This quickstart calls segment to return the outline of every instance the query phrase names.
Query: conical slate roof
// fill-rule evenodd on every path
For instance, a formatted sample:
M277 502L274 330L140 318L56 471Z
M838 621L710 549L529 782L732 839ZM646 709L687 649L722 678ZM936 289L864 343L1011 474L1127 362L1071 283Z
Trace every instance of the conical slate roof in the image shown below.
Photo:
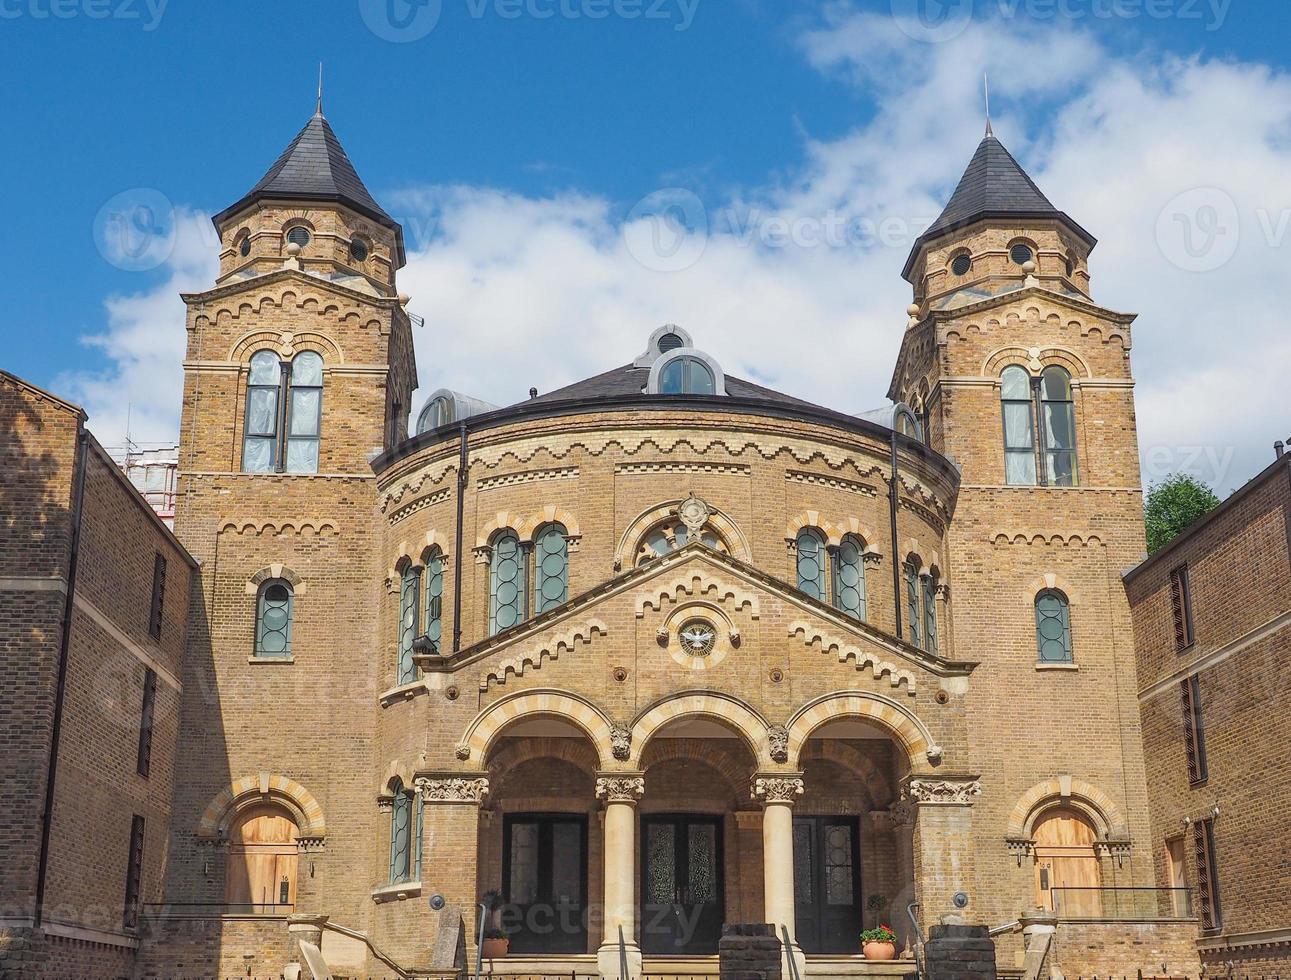
M261 180L241 199L214 217L216 224L254 201L265 199L278 199L335 202L345 205L387 227L397 229L398 225L374 199L363 183L331 126L320 111L311 118Z
M985 218L1006 220L1017 219L1057 218L1063 220L1092 247L1097 241L1068 216L1053 205L1007 149L992 133L988 132L979 145L942 214L915 243L904 274L908 277L920 249L928 242L944 234Z

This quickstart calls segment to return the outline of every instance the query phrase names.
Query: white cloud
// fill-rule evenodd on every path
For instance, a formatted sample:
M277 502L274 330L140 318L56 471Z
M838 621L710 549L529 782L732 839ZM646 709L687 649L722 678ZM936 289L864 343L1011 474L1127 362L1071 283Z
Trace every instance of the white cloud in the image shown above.
M981 72L995 67L996 131L1055 202L1103 240L1093 259L1095 300L1138 313L1135 356L1141 438L1153 477L1185 464L1225 493L1264 465L1280 422L1281 369L1291 352L1278 321L1291 209L1291 79L1264 66L1144 52L1120 56L1087 31L1015 20L975 23L952 41L930 45L910 39L888 19L839 5L797 40L804 57L818 70L865 89L874 114L843 139L804 139L799 162L758 187L738 189L708 206L709 233L698 261L679 272L644 267L628 245L644 227L621 203L578 192L536 198L480 186L415 189L387 202L405 220L412 250L399 284L428 323L416 338L423 398L436 387L452 387L503 405L627 362L660 323L678 321L732 372L851 413L882 403L910 292L899 274L912 239L936 216L981 136ZM211 282L209 258L172 261L171 280L146 295L109 302L109 331L98 341L114 366L105 377L78 382L92 409L119 420L129 397L156 427L175 431L183 313L173 293ZM1217 188L1231 199L1241 236L1233 259L1211 272L1185 272L1177 266L1185 227L1162 209L1195 188ZM779 236L837 235L839 215L852 232L848 246L774 245ZM672 195L688 227L696 227L680 193ZM1206 192L1221 205L1215 215L1226 226L1226 198Z

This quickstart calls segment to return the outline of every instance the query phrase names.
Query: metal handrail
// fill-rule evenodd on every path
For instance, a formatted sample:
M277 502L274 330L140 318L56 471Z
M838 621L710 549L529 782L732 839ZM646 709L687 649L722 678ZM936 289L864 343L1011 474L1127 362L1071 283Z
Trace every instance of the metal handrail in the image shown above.
M787 926L782 924L781 927L786 958L790 969L790 980L801 980L798 970L796 960L793 954L793 950L792 941Z
M1054 886L1049 889L1051 907L1056 915L1065 918L1126 919L1186 919L1194 917L1193 888L1187 887L1114 886ZM1078 904L1082 896L1092 904L1096 903L1096 912L1080 910L1071 914L1063 907L1069 904ZM1175 911L1181 904L1183 913Z
M915 957L916 977L921 976L924 972L922 957L925 939L914 910L920 907L920 903L916 901L908 904L906 910L915 932L916 942L914 949Z
M618 927L620 965L620 980L629 980L628 964L626 946L623 929L621 923Z

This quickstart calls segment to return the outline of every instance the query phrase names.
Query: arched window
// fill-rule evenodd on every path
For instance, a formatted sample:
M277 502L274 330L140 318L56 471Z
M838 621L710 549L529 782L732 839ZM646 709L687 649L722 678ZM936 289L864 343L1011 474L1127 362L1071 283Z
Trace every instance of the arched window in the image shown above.
M397 685L410 684L417 679L417 668L413 660L413 644L419 635L419 622L421 579L421 569L411 565L404 571L401 582L397 669Z
M825 547L823 535L815 528L804 528L797 534L796 545L797 579L798 587L801 591L822 602L826 600L825 581Z
M938 580L936 575L930 573L922 577L923 633L924 648L928 653L938 654L938 638L936 596L938 585Z
M318 472L323 374L323 358L315 352L305 351L296 355L291 363L288 408L286 424L287 443L285 467L287 473L314 473Z
M833 570L833 591L834 605L842 612L860 621L867 620L867 604L864 568L864 546L860 539L851 534L844 537L834 553Z
M290 658L292 654L291 639L294 595L290 583L280 579L272 579L262 583L257 593L256 630L254 656L262 658Z
M417 429L418 433L426 432L450 424L455 421L452 400L445 396L439 396L432 399L423 410L418 422Z
M498 534L493 541L490 574L489 634L494 635L523 621L526 617L525 605L527 596L525 556L518 535L513 531L507 530Z
M425 562L423 634L433 642L439 651L442 637L442 604L444 577L444 563L442 553L437 547L427 553Z
M245 415L243 453L243 472L275 472L278 455L279 397L282 381L281 365L278 356L271 351L264 350L257 353L250 359Z
M393 794L391 817L390 862L390 883L397 884L420 880L421 871L422 809L418 796L410 790L406 789L400 780L396 780L392 788Z
M1037 483L1035 448L1035 411L1030 376L1023 367L1012 366L1005 369L1001 376L1003 424L1006 465L1006 480L1008 485L1033 486Z
M566 603L568 595L568 551L567 530L559 524L548 524L535 537L535 584L534 607L536 613L540 614Z
M693 357L677 357L664 366L659 377L658 391L662 394L689 394L712 395L716 393L716 383L712 370L700 359Z
M1071 663L1073 659L1069 602L1067 596L1057 590L1049 589L1039 593L1035 600L1036 637L1039 661L1043 663Z
M242 470L249 473L281 472L296 473L314 473L318 470L321 423L321 401L323 378L323 358L312 351L302 351L286 366L274 352L263 349L250 359L245 410Z
M1043 371L1039 384L1042 445L1045 466L1044 475L1046 486L1075 486L1077 474L1075 414L1070 374L1063 367L1051 366Z
M638 548L637 559L638 564L669 554L683 547L690 539L689 529L681 522L673 518L654 527L644 535ZM700 539L703 544L724 554L729 554L729 549L725 541L709 526L701 531Z
M921 627L920 604L921 593L920 578L920 560L915 556L910 556L905 563L904 568L907 630L908 642L917 647L921 645Z
M900 405L896 412L897 431L910 438L920 441L924 441L923 427L919 418L912 409L904 405Z
M225 899L232 912L281 915L291 912L295 903L299 828L288 812L275 805L255 806L242 816L230 831L226 875Z

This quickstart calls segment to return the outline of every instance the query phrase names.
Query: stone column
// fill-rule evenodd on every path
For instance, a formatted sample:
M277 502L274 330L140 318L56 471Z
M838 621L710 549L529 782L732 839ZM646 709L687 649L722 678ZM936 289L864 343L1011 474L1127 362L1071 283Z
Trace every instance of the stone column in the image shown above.
M639 980L642 973L642 954L636 938L636 893L635 870L636 844L636 806L644 792L644 776L640 773L601 773L596 782L597 797L605 803L603 838L604 873L604 921L603 940L598 953L598 969L603 980ZM623 976L622 951L620 947L620 929L626 952L627 976Z
M422 945L430 943L432 969L463 968L473 960L478 943L478 859L480 808L489 790L489 782L486 774L453 774L419 775L414 782L423 805L423 891L418 906L426 910L430 895L439 894L446 900L443 909L428 911L431 918L429 933L420 940ZM460 962L464 950L467 961Z
M972 919L974 903L973 885L972 802L981 792L981 784L976 776L912 775L906 778L903 788L903 801L917 808L914 842L915 884L920 907L919 912L926 933L931 925L941 923L946 916L963 917L964 921Z
M776 936L782 939L787 927L791 945L785 952L782 974L786 978L792 976L787 956L793 956L799 977L807 975L805 957L796 941L794 878L793 804L805 791L802 774L758 774L753 781L752 797L763 805L764 905L764 920L774 926Z

